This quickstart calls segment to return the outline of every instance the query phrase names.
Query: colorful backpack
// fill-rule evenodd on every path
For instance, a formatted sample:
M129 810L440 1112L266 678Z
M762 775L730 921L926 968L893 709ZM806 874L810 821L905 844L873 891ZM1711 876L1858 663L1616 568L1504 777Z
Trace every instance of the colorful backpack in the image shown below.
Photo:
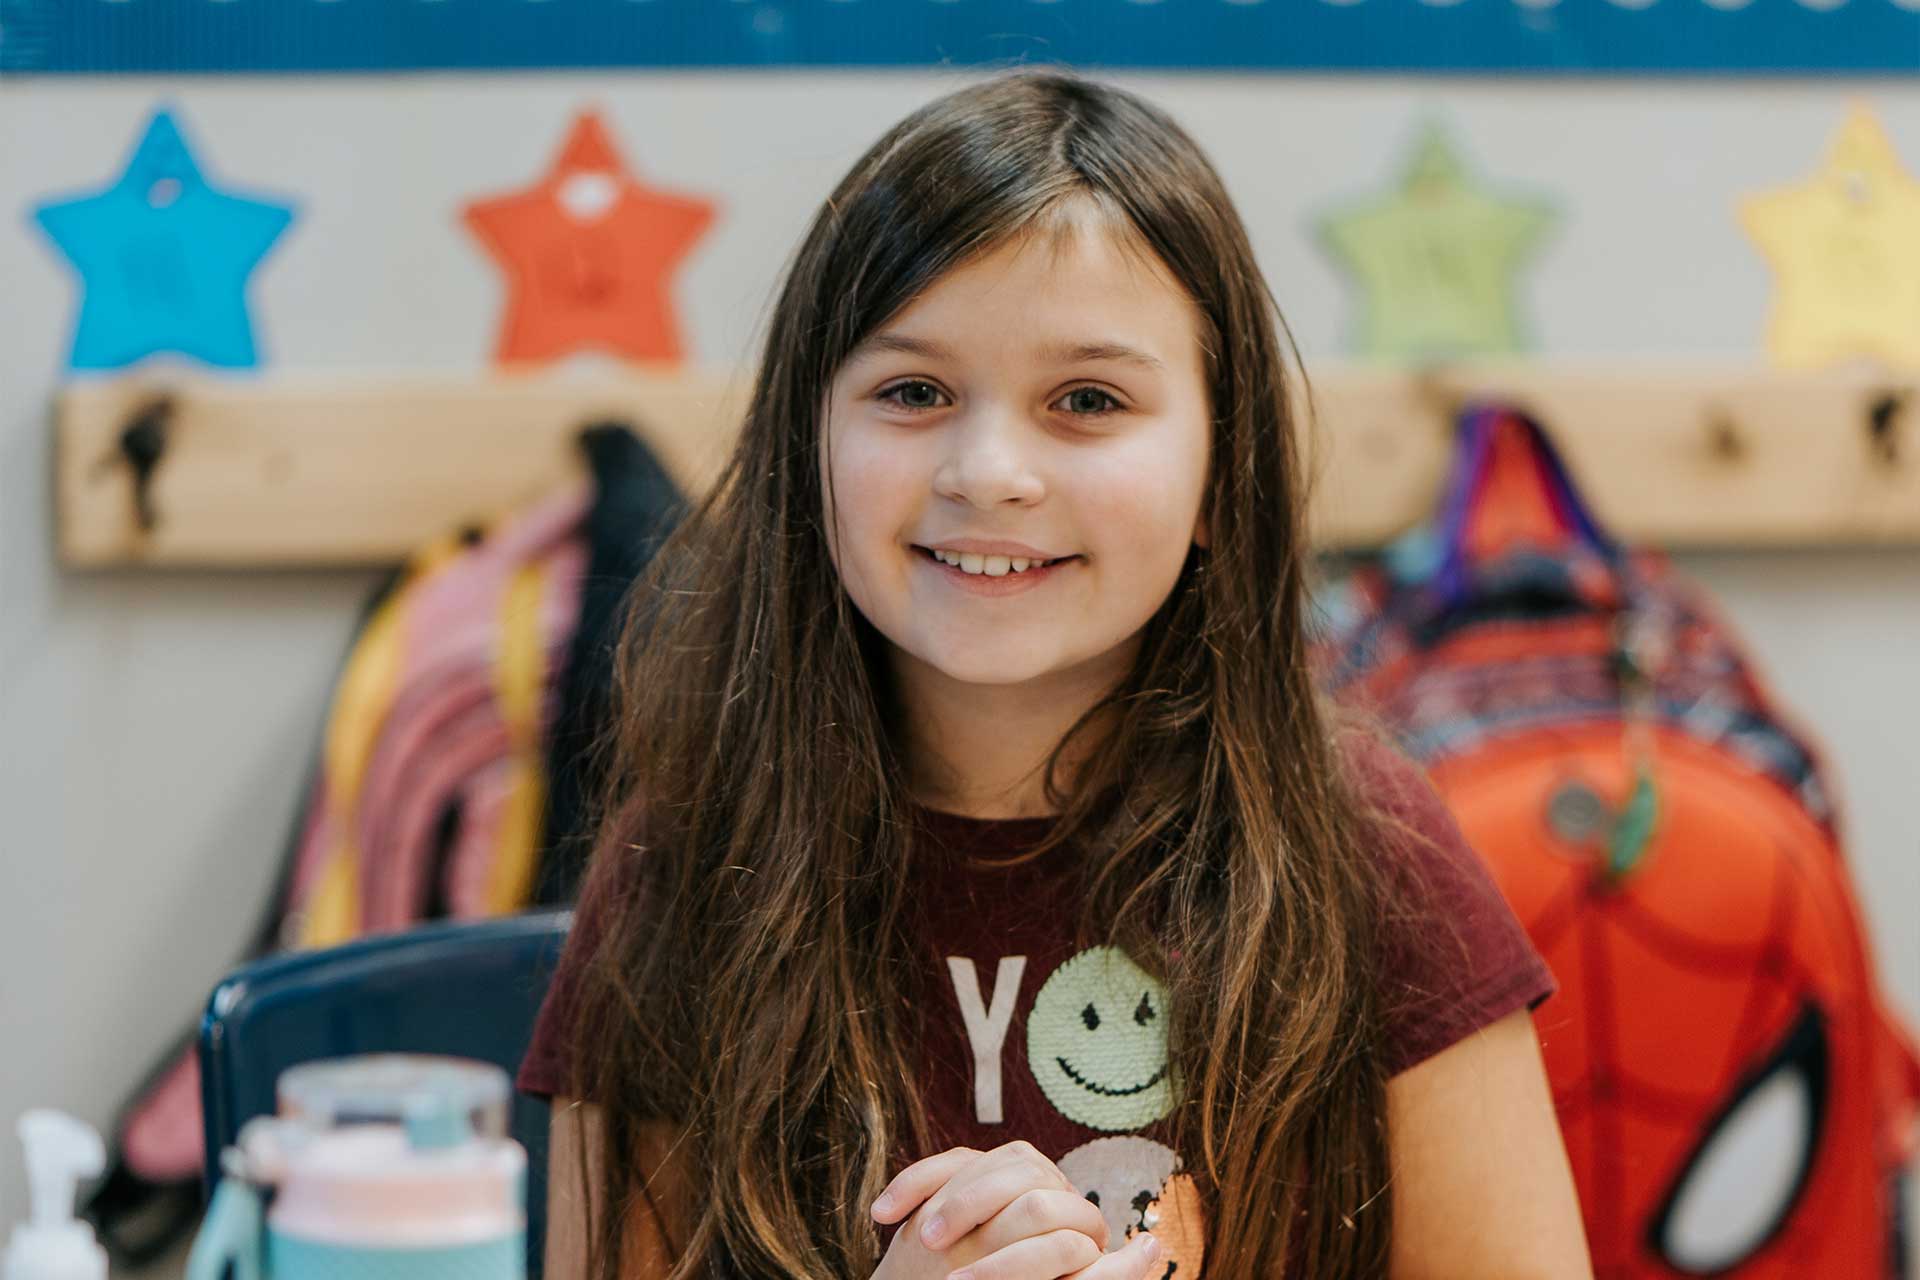
M611 661L627 591L681 510L679 493L643 442L619 424L600 424L580 435L594 478L482 527L448 533L420 550L375 594L337 682L318 761L274 904L247 955L323 947L433 919L495 916L570 896L583 858L592 747L605 716ZM203 1148L197 1063L190 1034L172 1046L119 1120L114 1166L87 1209L117 1260L136 1266L159 1255L189 1229L201 1209Z
M1920 1056L1882 999L1841 847L1833 797L1807 737L1783 718L1727 626L1658 554L1624 552L1594 522L1539 425L1510 409L1479 406L1464 414L1455 464L1437 520L1330 594L1325 676L1342 699L1371 710L1423 765L1559 979L1562 992L1535 1014L1597 1274L1619 1280L1711 1275L1738 1279L1905 1276L1900 1184L1920 1142Z

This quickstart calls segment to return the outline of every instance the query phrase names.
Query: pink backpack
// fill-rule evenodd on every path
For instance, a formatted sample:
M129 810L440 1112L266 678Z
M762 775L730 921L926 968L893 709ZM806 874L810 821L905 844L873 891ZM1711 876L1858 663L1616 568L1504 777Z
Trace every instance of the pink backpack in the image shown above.
M541 836L547 746L560 680L580 614L581 584L589 550L582 529L592 489L584 483L485 529L443 538L416 554L374 600L341 675L314 778L273 909L243 960L276 951L333 945L438 917L475 918L522 909L531 899ZM201 1209L203 1154L199 1076L189 1029L137 1092L116 1126L116 1160L87 1208L106 1245L121 1262L135 1266L159 1256L191 1228Z

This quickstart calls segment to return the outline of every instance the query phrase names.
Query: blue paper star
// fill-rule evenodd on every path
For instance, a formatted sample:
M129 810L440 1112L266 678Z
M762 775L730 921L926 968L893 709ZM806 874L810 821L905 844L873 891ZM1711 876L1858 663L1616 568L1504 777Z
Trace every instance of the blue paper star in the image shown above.
M251 367L258 362L245 299L246 278L293 218L293 206L242 198L213 189L203 178L170 112L156 111L119 180L94 195L36 206L34 218L76 268L84 288L69 366L75 369L114 369L161 351L181 352L220 367Z

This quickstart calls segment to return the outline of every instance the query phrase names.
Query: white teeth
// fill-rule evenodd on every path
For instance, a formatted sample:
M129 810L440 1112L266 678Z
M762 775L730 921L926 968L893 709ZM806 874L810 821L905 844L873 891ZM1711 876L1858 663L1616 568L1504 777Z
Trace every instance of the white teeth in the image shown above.
M1038 559L980 555L931 549L931 554L941 562L956 567L969 574L992 576L1003 576L1010 572L1017 573L1043 566L1050 562Z

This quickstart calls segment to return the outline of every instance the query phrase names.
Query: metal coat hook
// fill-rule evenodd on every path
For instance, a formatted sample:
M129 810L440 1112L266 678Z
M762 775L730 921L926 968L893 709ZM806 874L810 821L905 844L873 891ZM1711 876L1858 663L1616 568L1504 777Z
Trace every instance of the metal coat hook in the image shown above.
M119 436L119 453L131 471L133 482L132 492L136 522L142 534L150 534L157 527L158 517L152 498L153 477L166 452L174 403L172 396L162 395L147 402L124 427Z
M1899 465L1899 422L1910 394L1907 390L1881 392L1869 406L1867 422L1870 446L1881 462L1889 468Z
M1413 393L1418 404L1438 420L1445 439L1451 441L1457 429L1459 419L1468 399L1450 379L1451 368L1445 362L1428 362L1413 369L1411 373Z
M1709 446L1715 458L1730 464L1738 463L1744 459L1747 448L1746 441L1735 418L1723 405L1715 404L1708 410L1707 429Z

